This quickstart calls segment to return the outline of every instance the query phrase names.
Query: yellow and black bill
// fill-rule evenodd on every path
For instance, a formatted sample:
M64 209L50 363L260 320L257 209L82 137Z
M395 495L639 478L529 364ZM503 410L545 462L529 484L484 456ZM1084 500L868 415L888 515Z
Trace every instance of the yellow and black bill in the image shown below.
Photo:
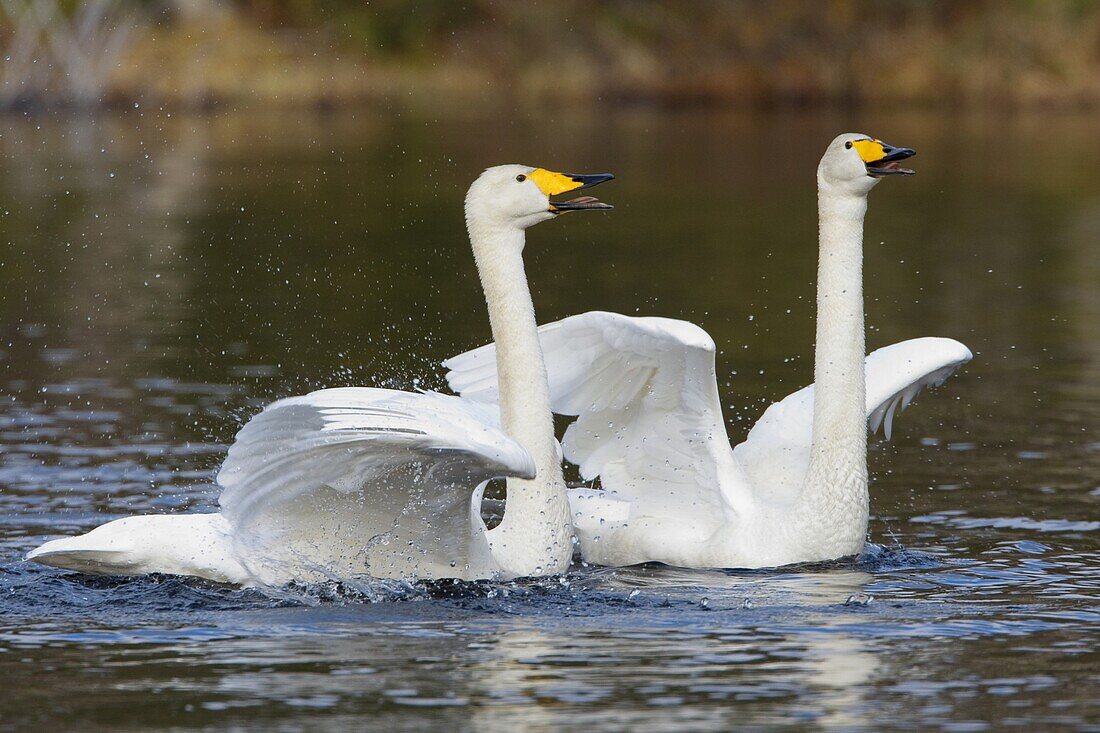
M589 174L575 174L551 172L541 168L533 171L528 175L548 197L568 192L592 187L613 179L614 175L609 173ZM602 202L591 196L584 196L566 201L550 201L549 211L556 214L576 210L600 210L613 209L612 205Z
M857 150L867 169L868 175L875 177L883 177L889 175L913 175L915 171L900 166L897 162L915 156L916 151L910 148L895 147L877 139L854 140L851 145Z

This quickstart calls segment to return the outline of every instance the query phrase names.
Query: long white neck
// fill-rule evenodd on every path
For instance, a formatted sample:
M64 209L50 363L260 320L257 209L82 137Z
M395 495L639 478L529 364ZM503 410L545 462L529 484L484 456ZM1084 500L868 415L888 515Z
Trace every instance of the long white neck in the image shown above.
M572 532L566 491L554 431L547 376L522 258L524 231L517 227L487 222L468 216L469 233L488 309L496 350L502 427L528 450L537 465L535 480L508 479L506 509L502 523L491 532L490 541L492 552L505 575L518 576L562 573L567 570L573 554Z
M868 516L866 411L865 404L865 328L863 304L863 224L867 206L866 196L839 192L819 182L819 266L818 270L813 431L810 463L802 495L803 514L830 543L852 553L860 551L865 540Z

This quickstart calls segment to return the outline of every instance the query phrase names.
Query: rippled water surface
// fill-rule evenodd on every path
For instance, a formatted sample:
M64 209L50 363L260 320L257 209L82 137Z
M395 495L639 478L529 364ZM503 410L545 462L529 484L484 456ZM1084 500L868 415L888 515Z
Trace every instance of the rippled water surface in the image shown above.
M1100 730L1100 542L1100 154L1091 117L966 118L929 114L771 115L629 112L508 116L385 111L332 116L240 114L191 118L136 111L114 117L0 118L0 680L0 730L384 729L666 731L747 728ZM441 386L440 359L488 340L488 326L460 216L464 188L482 167L504 161L619 174L599 195L618 206L612 214L568 217L530 230L527 261L541 321L594 309L690 318L713 334L731 436L741 436L763 407L811 380L816 221L813 170L827 140L852 127L919 150L915 178L885 181L872 195L865 243L870 348L923 334L957 337L975 350L975 362L898 418L893 442L871 446L873 544L858 560L765 572L577 568L566 578L504 584L358 584L243 591L177 578L99 579L25 564L20 556L41 541L131 514L213 509L213 474L240 422L274 397L334 385Z

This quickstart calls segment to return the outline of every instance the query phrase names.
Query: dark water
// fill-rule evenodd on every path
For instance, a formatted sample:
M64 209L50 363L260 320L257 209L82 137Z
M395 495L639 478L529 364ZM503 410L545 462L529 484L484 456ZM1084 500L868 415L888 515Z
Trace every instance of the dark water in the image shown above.
M256 113L193 118L139 111L102 118L0 119L0 680L0 729L177 730L423 729L684 731L747 728L1100 730L1100 541L1100 157L1094 116L954 117L927 113L743 116L734 114L523 111L519 114L374 112L332 117ZM857 561L772 572L730 573L649 568L576 570L567 578L513 584L332 586L244 592L175 578L95 579L24 564L20 555L47 537L77 533L122 515L212 508L212 475L240 421L271 399L322 385L441 386L440 359L485 341L489 332L459 214L464 188L482 167L504 161L619 174L599 194L619 207L609 215L575 215L531 230L527 258L541 321L595 308L688 318L706 327L720 345L719 370L732 435L739 437L764 406L810 380L816 231L813 168L828 139L853 127L919 151L914 179L885 181L872 195L866 261L870 347L921 335L955 336L976 351L974 363L899 418L893 443L872 445L872 547Z

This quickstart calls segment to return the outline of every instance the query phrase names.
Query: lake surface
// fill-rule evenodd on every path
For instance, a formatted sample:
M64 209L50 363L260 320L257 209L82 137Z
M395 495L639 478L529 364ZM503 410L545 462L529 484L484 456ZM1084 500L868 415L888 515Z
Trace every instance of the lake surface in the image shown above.
M190 117L140 109L98 117L0 118L0 596L0 730L300 730L305 729L670 731L800 727L846 730L1100 729L1100 311L1100 152L1095 115L954 116L930 112L757 114L596 110L583 113L378 110L334 115L257 112ZM443 386L440 359L487 341L490 333L460 215L465 186L486 166L509 161L619 175L597 193L617 211L567 217L530 230L526 258L541 322L592 309L682 317L706 327L719 345L718 371L731 434L738 441L766 405L811 381L816 230L814 168L828 140L849 128L918 149L915 178L884 181L871 196L866 242L868 347L928 334L958 338L976 352L972 364L899 416L892 442L871 444L872 546L855 561L763 572L577 568L566 577L504 584L355 584L244 591L178 578L100 579L26 564L20 556L39 542L131 514L209 510L217 504L213 475L240 423L272 399L325 385Z

